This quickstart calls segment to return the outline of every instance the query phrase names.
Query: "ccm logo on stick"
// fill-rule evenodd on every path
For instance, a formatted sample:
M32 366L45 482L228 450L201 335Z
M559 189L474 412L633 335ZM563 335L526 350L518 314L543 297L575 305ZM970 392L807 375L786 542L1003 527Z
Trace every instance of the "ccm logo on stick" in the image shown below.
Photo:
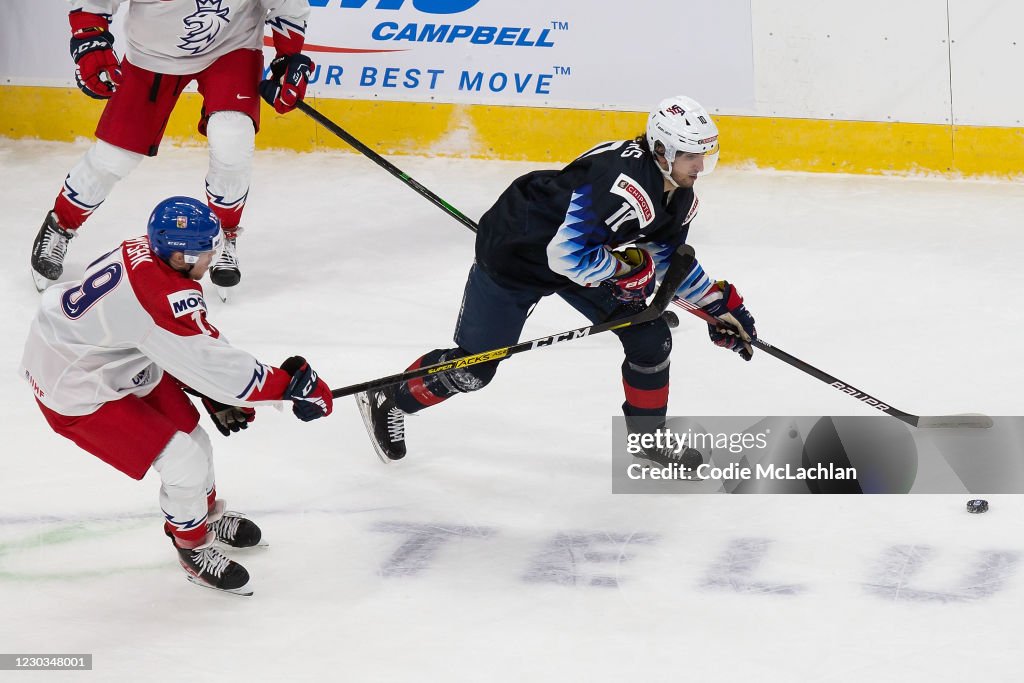
M581 329L552 336L537 340L533 342L532 347L534 349L545 346L549 346L561 342L586 337L590 331L590 327Z

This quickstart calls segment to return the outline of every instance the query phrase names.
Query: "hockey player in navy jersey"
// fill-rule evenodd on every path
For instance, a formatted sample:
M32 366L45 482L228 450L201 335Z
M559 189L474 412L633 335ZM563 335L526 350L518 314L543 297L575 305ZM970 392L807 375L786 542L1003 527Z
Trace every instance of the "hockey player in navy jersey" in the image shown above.
M69 242L92 213L101 205L118 181L128 175L146 157L156 156L167 122L182 92L194 80L204 103L197 130L208 138L210 159L206 181L207 203L220 219L226 237L219 259L210 267L211 282L220 287L234 287L242 277L235 244L251 178L256 133L260 120L260 81L263 71L264 24L271 27L276 56L271 65L279 76L267 96L278 113L290 112L302 98L315 65L302 51L309 8L308 0L70 0L71 51L78 87L91 98L107 100L96 130L97 140L69 172L34 241L31 258L31 274L40 291L60 277ZM122 4L128 4L125 26L127 49L121 60L114 51L114 39L109 29L111 18Z
M433 350L416 359L410 369L516 344L532 306L547 295L557 294L595 324L627 315L643 306L676 248L685 242L699 203L692 188L700 176L711 172L718 158L718 129L709 114L694 100L681 96L664 100L649 116L646 132L635 139L610 142L595 147L561 170L534 171L515 180L479 220L475 264L471 267L454 336L455 347ZM356 399L379 456L386 462L406 456L404 417L461 393L479 390L492 380L499 364L490 361L360 394ZM622 409L627 418L663 418L667 412L671 334L666 322L661 319L616 331L626 355L621 367L625 398ZM708 329L713 342L751 360L755 321L735 288L726 281L712 281L696 262L677 294L723 321Z
M306 422L330 414L333 405L330 389L300 356L291 357L278 368L261 362L250 354L229 344L207 317L203 291L198 283L215 259L223 240L219 219L202 201L176 196L157 204L149 220L147 235L128 240L90 264L82 281L52 286L44 292L26 343L21 368L49 425L57 433L134 479L142 479L152 466L161 479L160 500L166 534L170 536L189 579L208 587L248 595L248 572L225 556L213 543L243 548L260 543L260 528L246 517L224 511L223 502L216 499L211 442L199 423L199 413L184 392L200 396L218 431L227 436L247 427L260 403L291 400L295 416Z

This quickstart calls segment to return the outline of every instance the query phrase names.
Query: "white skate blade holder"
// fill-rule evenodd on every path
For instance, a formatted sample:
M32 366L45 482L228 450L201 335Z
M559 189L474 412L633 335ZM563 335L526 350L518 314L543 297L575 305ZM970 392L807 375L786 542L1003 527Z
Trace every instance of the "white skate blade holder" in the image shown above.
M365 398L366 394L363 392L354 395L354 399L357 404L362 420L367 431L371 436L370 440L375 452L380 460L385 464L393 464L395 461L389 458L386 453L382 450L376 439L372 437L373 429L370 413L370 406L368 402Z
M251 581L246 583L245 585L235 589L223 589L217 588L200 580L193 576L189 575L186 578L192 583L198 586L215 591L219 593L225 593L248 597L253 596L253 591L251 585Z
M57 281L46 278L35 271L35 269L30 266L30 273L37 292L42 293L45 289L54 284L56 284Z

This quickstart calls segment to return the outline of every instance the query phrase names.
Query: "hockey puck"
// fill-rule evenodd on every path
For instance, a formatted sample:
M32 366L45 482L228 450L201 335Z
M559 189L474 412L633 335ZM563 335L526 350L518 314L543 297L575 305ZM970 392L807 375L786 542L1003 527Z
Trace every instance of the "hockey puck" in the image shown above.
M666 310L662 313L662 317L671 330L679 326L679 318L674 312Z
M967 502L967 509L969 513L976 514L983 513L989 510L989 506L988 501L981 499L972 499Z
M696 471L697 468L705 462L703 456L699 450L693 448L687 447L683 453L681 458L683 467L692 472Z

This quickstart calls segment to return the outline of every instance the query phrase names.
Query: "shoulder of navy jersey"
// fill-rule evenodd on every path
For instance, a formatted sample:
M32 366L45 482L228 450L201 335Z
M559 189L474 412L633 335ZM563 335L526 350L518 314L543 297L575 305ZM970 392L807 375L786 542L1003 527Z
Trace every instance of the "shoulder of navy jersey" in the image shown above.
M590 167L588 175L593 184L595 212L600 217L614 237L610 241L611 245L628 243L643 237L647 232L658 229L664 220L664 208L662 202L664 183L663 177L649 154L630 139L603 149L599 147L589 153ZM586 154L581 160L587 159Z
M645 152L634 140L619 140L600 144L589 150L569 165L584 164L588 165L589 177L594 180L601 176L615 180L620 174L626 176L653 198L660 198L664 184L663 177L653 161L649 152Z
M652 168L650 157L639 146L629 141L616 141L593 148L568 166L559 177L569 192L561 223L546 246L547 263L552 272L559 274L580 285L592 286L613 276L616 271L616 262L607 248L634 242L643 235L640 231L658 221L663 183L656 167ZM654 174L660 177L655 183Z

